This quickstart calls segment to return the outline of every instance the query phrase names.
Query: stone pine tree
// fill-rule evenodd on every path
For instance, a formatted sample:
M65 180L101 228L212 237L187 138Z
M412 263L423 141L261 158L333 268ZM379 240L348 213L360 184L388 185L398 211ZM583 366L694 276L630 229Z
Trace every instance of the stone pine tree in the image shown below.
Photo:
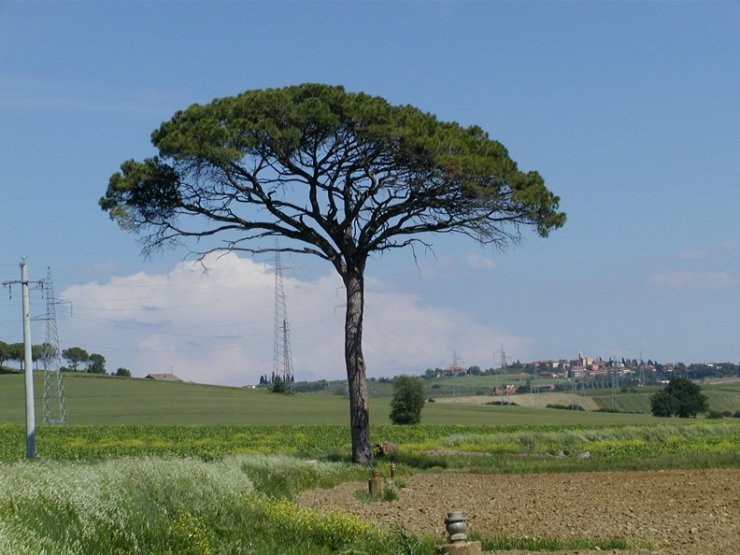
M179 111L151 135L159 155L140 161L127 160L111 178L100 206L125 229L140 234L145 254L160 247L186 243L193 255L223 249L253 254L275 251L277 238L281 238L279 251L312 254L328 261L340 275L346 288L345 359L349 386L352 453L354 462L371 463L371 452L365 363L362 350L365 270L371 255L417 244L428 246L433 233L458 233L502 248L519 239L522 227L532 227L541 237L564 223L565 215L558 211L559 198L550 192L537 172L521 172L504 147L479 128L443 122L411 106L395 106L378 97L346 92L341 86L306 84L279 89L255 90Z
M68 361L70 365L71 371L77 371L81 363L89 361L89 355L86 350L79 347L71 347L61 351L62 357Z

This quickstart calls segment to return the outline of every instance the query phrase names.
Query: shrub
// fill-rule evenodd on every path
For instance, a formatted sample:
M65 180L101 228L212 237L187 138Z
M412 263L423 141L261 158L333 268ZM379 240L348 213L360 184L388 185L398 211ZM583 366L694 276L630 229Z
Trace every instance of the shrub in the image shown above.
M585 409L579 405L575 404L570 404L566 405L560 404L547 404L546 407L547 408L555 409L570 410L584 411Z
M393 424L407 425L410 424L418 424L421 419L421 412L424 405L424 398L422 382L417 378L405 376L400 376L393 381L393 397L391 401L391 409L390 418Z

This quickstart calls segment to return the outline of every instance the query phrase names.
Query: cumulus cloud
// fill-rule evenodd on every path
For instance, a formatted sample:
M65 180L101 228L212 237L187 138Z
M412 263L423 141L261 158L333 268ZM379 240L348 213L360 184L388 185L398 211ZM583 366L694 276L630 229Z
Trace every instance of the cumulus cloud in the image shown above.
M733 287L737 285L737 279L733 276L724 272L699 272L678 271L674 272L657 272L650 275L646 280L649 285L676 290L703 289L723 289Z
M140 273L111 279L105 283L88 283L69 287L60 295L74 304L74 317L59 322L62 347L77 345L106 357L108 370L126 366L137 376L158 372L172 372L186 380L227 385L257 383L260 375L273 372L274 288L275 278L272 267L231 253L209 256L203 265L184 262L163 274ZM377 280L367 280L364 350L369 376L390 376L403 373L419 373L428 367L444 367L450 364L455 349L465 365L492 366L499 343L524 356L531 346L529 340L509 335L489 324L474 321L469 315L431 306L414 294L392 291ZM311 281L284 277L295 379L335 379L345 377L343 347L344 295L339 277L331 273Z

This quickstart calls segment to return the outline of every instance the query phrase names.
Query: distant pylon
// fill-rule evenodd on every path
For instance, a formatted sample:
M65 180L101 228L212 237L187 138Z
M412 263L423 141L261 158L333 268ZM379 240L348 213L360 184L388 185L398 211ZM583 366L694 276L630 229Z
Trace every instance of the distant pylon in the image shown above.
M277 249L275 252L275 291L274 314L274 351L273 372L276 377L280 377L289 389L293 381L293 370L292 355L290 343L290 328L287 316L286 298L283 284L282 269L280 258L280 253Z
M452 366L454 375L453 384L453 403L456 403L460 401L460 388L458 382L458 361L456 351L453 351L453 361Z
M51 269L47 267L47 278L45 282L46 294L46 332L42 355L44 368L43 418L44 424L66 424L67 418L65 397L61 369L61 357L56 318L56 311L55 307L58 302L54 295L54 290Z
M500 353L501 359L501 369L502 373L505 373L507 367L506 356L503 343L501 343Z

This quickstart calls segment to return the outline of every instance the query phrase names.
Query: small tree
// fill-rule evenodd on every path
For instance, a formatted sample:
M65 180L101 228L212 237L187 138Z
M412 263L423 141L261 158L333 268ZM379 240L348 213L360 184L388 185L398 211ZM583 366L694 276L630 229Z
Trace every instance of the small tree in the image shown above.
M289 384L280 377L276 375L273 376L271 391L274 393L289 393Z
M32 360L35 365L35 369L38 370L39 366L39 361L45 360L44 359L45 352L43 344L36 344L31 346Z
M68 361L72 371L77 371L81 363L85 362L89 359L89 355L86 350L79 347L71 347L62 351L62 357Z
M2 370L3 366L6 361L10 359L12 354L10 345L0 340L0 370Z
M9 344L9 354L8 359L18 361L19 365L19 368L23 369L24 365L25 358L24 353L25 355L24 343L20 342Z
M115 376L122 377L131 377L131 371L128 369L123 367L119 367L115 372Z
M105 366L106 360L104 356L96 353L91 353L88 358L87 372L97 374L105 374L106 372Z
M702 413L708 411L707 397L701 393L700 387L695 383L690 380L683 378L675 378L670 380L666 387L651 397L651 411L653 415L662 417L677 416L681 418L696 417L697 413Z
M391 403L391 409L390 418L393 424L405 425L410 424L418 424L421 419L421 414L424 404L424 397L422 383L419 379L406 376L400 376L393 381L393 397Z

